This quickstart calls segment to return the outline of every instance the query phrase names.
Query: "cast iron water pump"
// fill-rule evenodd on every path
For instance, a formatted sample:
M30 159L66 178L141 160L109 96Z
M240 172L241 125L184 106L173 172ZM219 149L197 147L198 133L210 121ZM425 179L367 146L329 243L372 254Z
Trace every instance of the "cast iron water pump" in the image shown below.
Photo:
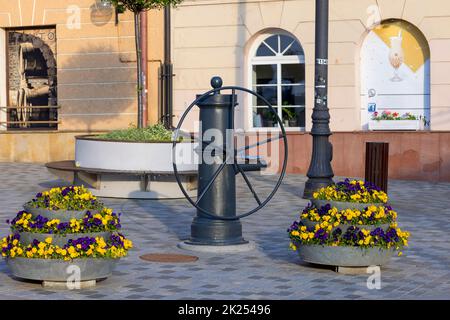
M175 177L183 193L187 199L197 210L197 214L193 221L191 228L191 239L185 243L191 245L208 246L225 246L247 244L242 235L241 218L249 216L264 207L273 197L280 186L285 174L288 155L288 147L285 129L277 113L270 103L261 95L245 88L233 86L222 87L222 78L215 77L210 81L213 89L197 97L182 115L174 134L173 141L173 165ZM274 115L278 123L280 132L273 139L272 137L238 149L234 145L234 116L237 103L237 92L249 93L263 103ZM176 147L179 142L181 127L187 115L195 106L199 107L201 129L199 133L200 139L198 150L200 157L198 169L198 195L196 201L191 198L183 187L177 168L176 159ZM260 160L256 164L240 163L239 155L253 149L280 139L284 141L284 158L277 182L272 190L265 199L260 199L245 172L261 170L265 166ZM248 188L256 201L257 206L247 212L239 214L236 211L236 174L241 174ZM215 138L209 138L203 134L211 130L218 134ZM206 155L213 155L214 161L204 161ZM223 94L224 91L231 91L231 94ZM226 137L233 142L225 142ZM224 139L217 139L218 135Z

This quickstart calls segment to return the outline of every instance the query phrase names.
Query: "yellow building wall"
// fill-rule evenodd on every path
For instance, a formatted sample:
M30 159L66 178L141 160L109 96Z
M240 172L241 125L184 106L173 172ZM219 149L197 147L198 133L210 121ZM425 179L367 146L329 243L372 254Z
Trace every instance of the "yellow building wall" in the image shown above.
M57 65L59 118L61 122L58 128L58 133L40 133L32 132L28 133L0 131L0 161L34 161L41 162L73 158L74 135L124 128L137 123L137 113L136 62L133 13L128 12L119 15L119 23L116 27L114 14L110 17L96 16L96 0L59 1L51 0L0 0L0 31L10 28L21 27L36 27L44 25L55 25L57 40ZM148 86L149 91L148 112L149 123L155 123L158 119L159 99L159 69L163 55L163 11L153 10L148 13L148 44L149 48L148 67L149 71ZM5 71L0 65L0 75L3 80ZM4 92L0 90L2 106L5 102L3 98ZM4 88L4 81L0 80L0 85ZM2 34L0 34L0 46L2 43Z
M59 112L60 130L108 130L127 127L131 123L136 123L136 64L133 15L129 12L119 15L120 22L116 27L113 14L109 19L95 16L95 1L91 0L63 1L45 0L0 0L0 28L21 27L31 27L41 25L56 25L57 40L58 84L58 103L61 108ZM163 37L162 32L162 11L151 11L149 15L148 41L150 50L149 61L150 74L149 81L149 114L151 119L155 120L158 107L158 84L157 72L162 54L161 45Z

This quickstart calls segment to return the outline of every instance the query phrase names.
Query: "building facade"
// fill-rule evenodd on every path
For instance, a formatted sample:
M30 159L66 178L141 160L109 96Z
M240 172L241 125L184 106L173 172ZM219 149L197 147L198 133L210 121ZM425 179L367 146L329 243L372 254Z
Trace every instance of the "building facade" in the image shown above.
M404 179L422 179L450 181L450 160L448 156L450 120L450 105L447 92L450 88L450 32L450 5L445 0L433 0L425 2L418 0L330 0L329 69L329 103L334 154L333 166L337 175L364 176L365 141L390 141L390 177ZM173 50L175 66L175 110L180 114L197 93L208 90L210 76L221 75L225 84L234 84L250 88L265 96L274 106L288 129L291 157L289 164L289 172L305 173L309 166L311 143L310 132L314 95L315 0L258 1L218 0L202 1L185 1L173 13ZM245 99L239 104L237 122L248 134L276 126L271 116L258 100ZM384 112L417 119L415 132L405 131L400 127L407 122L395 121L394 127L382 132L370 131L370 123L376 112L380 115Z
M334 149L333 167L337 175L362 176L364 171L364 143L368 141L390 141L390 178L450 181L450 101L448 97L450 86L450 6L446 0L430 0L425 3L419 0L330 0L329 73L329 103ZM48 0L0 0L0 134L0 161L26 161L43 162L73 158L73 136L125 127L136 122L136 66L133 21L131 13L120 14L117 22L112 8L104 8L99 0L54 1ZM290 151L289 172L306 173L310 161L311 141L310 132L314 95L315 0L247 0L192 0L184 2L172 11L172 54L174 66L174 123L198 94L210 89L209 81L212 76L221 75L225 85L238 85L257 91L273 104L288 130ZM149 124L160 120L160 97L159 70L163 54L163 13L151 10L148 15L149 72L147 76L149 96L148 111ZM264 130L277 130L274 119L260 101L248 97L240 99L235 123L250 137ZM405 131L394 127L387 131L370 131L371 117L384 111L415 116L418 131ZM197 115L193 113L188 122L193 125Z
M127 12L116 17L114 8L102 5L101 1L89 0L63 1L43 0L0 0L0 161L46 162L73 158L74 136L84 134L128 127L131 123L136 124L137 113L136 94L136 57L133 14ZM148 12L148 37L149 49L148 70L149 106L149 121L156 122L158 118L159 93L158 74L163 52L162 15L160 11Z

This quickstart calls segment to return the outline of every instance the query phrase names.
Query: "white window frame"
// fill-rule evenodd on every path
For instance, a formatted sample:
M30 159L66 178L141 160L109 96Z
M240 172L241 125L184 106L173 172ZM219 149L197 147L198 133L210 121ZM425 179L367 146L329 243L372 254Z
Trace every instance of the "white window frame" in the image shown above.
M274 56L268 56L256 57L257 50L264 40L273 35L287 35L300 43L293 35L282 32L276 32L272 33L266 33L262 34L257 38L249 55L247 79L247 87L251 90L253 90L253 65L277 65L277 105L272 106L278 109L278 115L282 120L282 77L281 79L282 73L281 66L284 64L305 64L305 56L297 55L299 56L284 56L278 53ZM253 105L253 99L251 96L247 101L247 127L249 132L266 131L279 131L279 127L253 127L253 109L257 107ZM305 131L305 127L285 127L285 131ZM294 108L297 107L302 107L306 109L306 89L305 92L305 105L290 105L288 106ZM305 86L305 83L299 85ZM306 71L305 73L305 79L306 77Z

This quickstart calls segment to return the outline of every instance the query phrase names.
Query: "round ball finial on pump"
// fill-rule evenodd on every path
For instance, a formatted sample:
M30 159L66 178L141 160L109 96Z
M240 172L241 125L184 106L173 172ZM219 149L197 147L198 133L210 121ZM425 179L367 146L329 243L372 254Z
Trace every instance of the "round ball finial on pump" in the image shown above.
M221 88L223 84L223 81L221 77L217 76L216 76L211 79L211 86L215 89Z

